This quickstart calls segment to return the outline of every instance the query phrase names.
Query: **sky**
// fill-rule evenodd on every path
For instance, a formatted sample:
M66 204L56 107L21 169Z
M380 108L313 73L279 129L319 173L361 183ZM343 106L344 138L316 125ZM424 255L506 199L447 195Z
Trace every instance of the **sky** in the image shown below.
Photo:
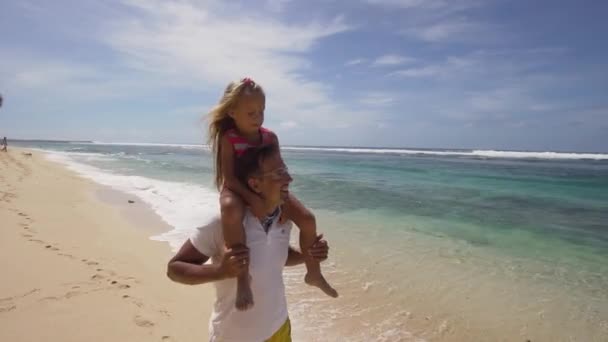
M116 142L201 143L206 141L205 113L216 103L228 82L251 76L267 93L265 126L277 132L282 145L459 148L608 152L608 1L420 0L390 0L144 1L136 0L94 1L90 0L24 1L0 0L0 92L5 100L0 110L0 134L11 138L85 140Z

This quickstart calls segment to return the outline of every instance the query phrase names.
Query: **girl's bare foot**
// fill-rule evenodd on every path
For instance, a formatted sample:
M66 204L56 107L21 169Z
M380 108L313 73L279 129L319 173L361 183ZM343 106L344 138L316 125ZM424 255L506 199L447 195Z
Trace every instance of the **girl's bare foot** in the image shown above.
M331 286L325 279L322 274L315 274L307 273L305 277L305 282L306 284L320 288L324 293L331 297L336 298L338 297L338 292L333 288Z

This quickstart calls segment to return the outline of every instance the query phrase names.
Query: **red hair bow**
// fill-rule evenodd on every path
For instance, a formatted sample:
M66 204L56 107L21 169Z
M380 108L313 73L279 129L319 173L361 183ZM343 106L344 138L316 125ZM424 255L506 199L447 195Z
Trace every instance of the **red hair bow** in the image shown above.
M247 77L242 79L242 83L247 86L255 86L255 83L251 78Z

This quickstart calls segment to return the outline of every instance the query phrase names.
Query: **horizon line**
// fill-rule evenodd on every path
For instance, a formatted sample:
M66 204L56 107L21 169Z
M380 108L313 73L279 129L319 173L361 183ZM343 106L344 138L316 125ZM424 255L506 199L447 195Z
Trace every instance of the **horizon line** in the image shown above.
M586 151L564 150L529 150L507 149L498 148L442 147L421 147L403 146L399 147L379 146L355 146L333 145L281 145L285 147L302 148L323 148L346 149L369 149L380 150L384 149L391 150L436 150L462 152L483 151L512 152L521 152L542 153L546 152L557 153L598 154L608 154L608 151ZM79 143L117 145L138 145L179 146L199 146L204 147L210 145L202 143L191 143L187 142L183 143L161 142L116 142L93 140L80 140L58 139L28 139L18 138L10 139L6 138L10 141L19 142L39 142L62 143Z

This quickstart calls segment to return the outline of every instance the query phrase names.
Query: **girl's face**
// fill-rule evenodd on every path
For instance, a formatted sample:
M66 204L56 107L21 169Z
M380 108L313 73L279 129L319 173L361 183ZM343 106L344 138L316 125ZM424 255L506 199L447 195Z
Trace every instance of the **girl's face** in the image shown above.
M262 125L264 120L265 99L263 95L258 93L252 94L243 94L233 109L232 113L230 115L234 120L238 130L244 133L253 133L258 131Z

